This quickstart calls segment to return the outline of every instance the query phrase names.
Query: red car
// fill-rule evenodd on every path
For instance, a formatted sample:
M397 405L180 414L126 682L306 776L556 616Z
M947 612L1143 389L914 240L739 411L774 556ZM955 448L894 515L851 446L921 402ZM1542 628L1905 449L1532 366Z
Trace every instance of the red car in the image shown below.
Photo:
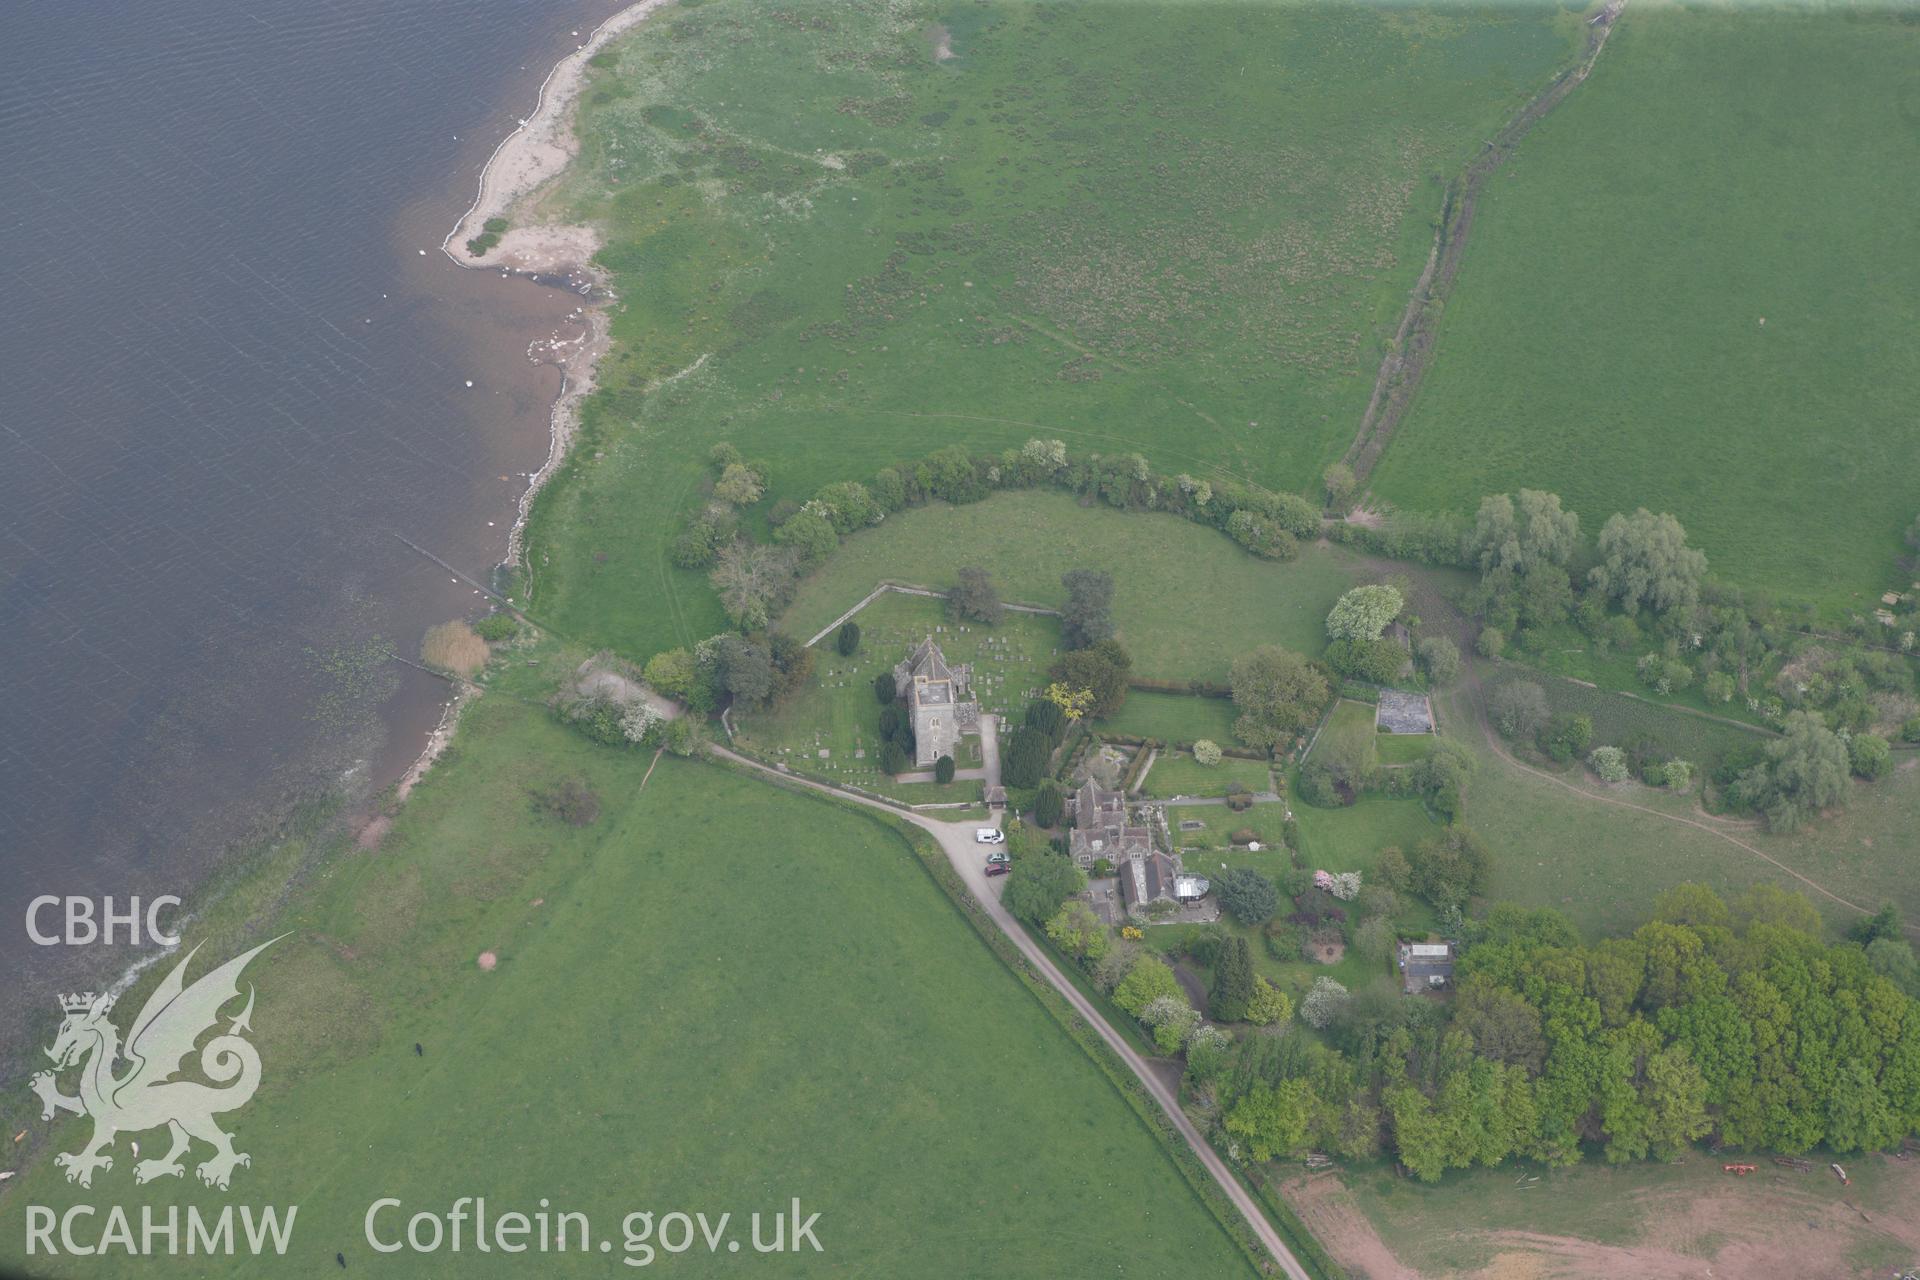
M1008 874L1011 868L1010 864L1003 862L989 863L985 869L986 876L991 877Z

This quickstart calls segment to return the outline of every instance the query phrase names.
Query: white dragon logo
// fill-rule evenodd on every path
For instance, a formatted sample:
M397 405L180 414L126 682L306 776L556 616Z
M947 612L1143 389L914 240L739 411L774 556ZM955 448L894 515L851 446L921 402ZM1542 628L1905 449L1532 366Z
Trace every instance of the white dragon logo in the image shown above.
M235 1166L251 1164L249 1155L233 1150L232 1137L215 1123L214 1115L239 1109L253 1097L262 1075L259 1054L241 1034L249 1030L255 996L249 985L245 1009L199 1051L200 1071L221 1088L175 1077L202 1034L219 1022L221 1008L239 995L238 978L248 963L278 937L233 959L183 989L183 975L198 946L167 975L131 1024L124 1048L111 1020L112 996L88 994L61 997L67 1015L48 1054L56 1068L35 1074L30 1085L43 1103L42 1119L52 1119L58 1110L93 1118L93 1135L82 1151L55 1156L68 1181L89 1187L95 1169L112 1169L112 1157L105 1153L122 1133L138 1133L166 1125L173 1145L164 1157L137 1162L136 1183L184 1173L180 1160L196 1138L215 1147L215 1154L195 1170L203 1183L226 1190ZM60 1093L56 1074L81 1063L77 1097ZM118 1059L129 1064L123 1075L113 1073Z

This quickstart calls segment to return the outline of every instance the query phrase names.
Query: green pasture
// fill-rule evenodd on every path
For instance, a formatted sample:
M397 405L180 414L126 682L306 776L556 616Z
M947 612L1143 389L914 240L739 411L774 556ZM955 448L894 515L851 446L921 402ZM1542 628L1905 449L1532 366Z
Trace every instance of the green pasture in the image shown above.
M1002 493L966 506L933 505L900 514L844 540L837 555L805 582L781 624L791 633L810 636L885 579L945 589L953 584L957 569L971 564L989 568L1004 599L1056 607L1066 599L1059 577L1070 569L1085 567L1111 572L1115 582L1113 616L1138 676L1157 679L1226 681L1233 658L1267 642L1315 655L1325 646L1325 614L1363 572L1355 556L1338 546L1304 546L1298 560L1282 563L1254 558L1217 531L1173 516L1083 506L1065 493L1027 491Z
M1729 754L1763 748L1774 735L1768 731L1661 704L1650 698L1602 689L1503 663L1486 679L1487 694L1507 682L1535 683L1545 692L1549 707L1557 714L1585 714L1594 724L1593 745L1625 746L1639 738L1658 745L1657 755L1662 759L1679 758L1696 764L1696 777L1712 770Z
M0 1268L21 1266L18 1206L88 1204L299 1205L291 1250L269 1268L246 1257L89 1258L89 1275L334 1275L336 1263L418 1274L428 1259L374 1255L361 1234L366 1208L380 1196L443 1213L458 1196L485 1195L493 1214L550 1204L589 1214L594 1239L620 1240L621 1216L636 1209L732 1212L736 1226L801 1198L825 1250L780 1258L780 1275L1235 1274L1247 1264L1127 1105L947 902L896 835L862 816L712 767L665 757L642 792L650 754L597 748L535 706L496 692L470 708L449 757L416 791L377 854L341 850L325 875L287 879L285 866L262 868L285 898L264 914L246 893L202 927L218 957L281 930L293 931L249 969L265 1081L251 1106L226 1118L252 1160L225 1195L187 1178L135 1187L125 1141L90 1191L71 1186L42 1158L8 1189L14 1227L0 1236ZM598 793L599 818L579 828L535 812L529 791L569 777ZM434 1258L464 1275L524 1275L529 1257L478 1252ZM608 1256L541 1256L538 1274L607 1274ZM738 1261L701 1250L672 1258L677 1274L735 1274ZM62 1149L78 1145L84 1125L69 1122L53 1135Z
M672 568L663 554L680 519L703 501L707 451L722 438L772 467L771 504L954 444L985 452L1056 437L1077 452L1142 452L1162 471L1245 478L1306 493L1347 445L1369 396L1383 349L1428 253L1445 178L1573 55L1579 16L1549 7L1415 9L1359 6L902 4L864 12L804 6L772 14L744 0L669 7L599 56L580 111L581 160L530 216L599 223L615 294L613 339L574 454L537 503L529 534L532 602L546 619L583 642L640 657L720 630L722 615L700 575Z
M1920 768L1909 766L1877 784L1852 783L1847 804L1790 836L1768 835L1752 821L1716 819L1698 810L1698 798L1632 784L1602 788L1574 769L1561 774L1525 772L1494 757L1475 733L1457 737L1471 749L1478 764L1468 789L1466 820L1495 851L1491 898L1562 909L1591 937L1630 931L1646 920L1656 895L1678 882L1697 881L1728 897L1761 880L1806 894L1832 923L1843 925L1857 915L1756 854L1714 833L1719 829L1838 895L1869 908L1891 899L1911 917L1920 910L1920 884L1904 851L1912 847L1913 814L1920 811ZM1679 713L1648 707L1665 720L1651 727L1659 741L1678 743L1695 721ZM1449 722L1464 723L1471 713L1461 692L1445 694ZM1295 814L1303 818L1314 810L1298 805Z
M1901 530L1915 515L1920 436L1911 426L1920 388L1920 349L1910 339L1920 312L1920 256L1911 252L1912 209L1920 204L1920 131L1912 98L1920 30L1899 7L1665 6L1627 10L1591 77L1533 131L1487 189L1439 336L1432 370L1372 481L1378 495L1408 508L1471 511L1482 494L1524 486L1559 491L1592 532L1612 513L1642 507L1676 513L1719 575L1740 584L1856 613L1891 585Z

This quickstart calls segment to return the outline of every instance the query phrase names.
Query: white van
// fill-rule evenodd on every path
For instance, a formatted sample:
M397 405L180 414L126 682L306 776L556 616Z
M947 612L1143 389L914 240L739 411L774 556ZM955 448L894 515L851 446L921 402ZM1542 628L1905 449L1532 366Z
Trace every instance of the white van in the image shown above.
M997 828L991 827L976 828L976 843L994 845L1005 843L1005 834Z

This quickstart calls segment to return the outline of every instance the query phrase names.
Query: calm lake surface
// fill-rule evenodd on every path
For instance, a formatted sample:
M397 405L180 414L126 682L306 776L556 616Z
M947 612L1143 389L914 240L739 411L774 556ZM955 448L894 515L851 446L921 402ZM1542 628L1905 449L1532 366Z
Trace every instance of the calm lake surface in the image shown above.
M403 771L440 715L446 686L383 655L415 656L423 627L476 609L477 595L397 540L403 534L482 582L503 553L515 502L546 453L546 417L560 374L528 360L528 343L570 329L571 295L456 267L437 251L493 147L531 107L546 71L619 5L615 0L194 0L165 4L29 0L0 15L0 973L0 1042L64 982L125 965L132 949L33 947L25 934L26 904L37 894L190 894L231 843L281 817L293 797L344 782L370 792Z

